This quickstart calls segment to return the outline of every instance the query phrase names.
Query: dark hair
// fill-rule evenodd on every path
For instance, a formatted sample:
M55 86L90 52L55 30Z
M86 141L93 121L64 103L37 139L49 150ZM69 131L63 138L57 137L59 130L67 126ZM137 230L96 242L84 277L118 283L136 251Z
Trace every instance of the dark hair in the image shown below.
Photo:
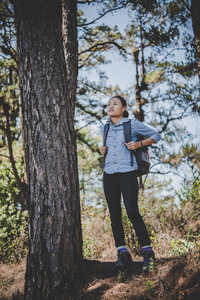
M115 95L117 96L113 96L110 100L114 98L118 98L121 102L122 103L122 107L126 106L127 108L127 103L125 99L121 96L119 95ZM128 111L126 109L123 113L123 117L126 117L126 119L129 115Z

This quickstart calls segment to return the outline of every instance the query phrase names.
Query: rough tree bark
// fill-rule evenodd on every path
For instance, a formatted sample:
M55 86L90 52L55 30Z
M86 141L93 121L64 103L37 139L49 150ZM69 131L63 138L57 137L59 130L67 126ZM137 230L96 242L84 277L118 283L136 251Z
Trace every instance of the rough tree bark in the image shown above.
M196 53L197 64L199 80L200 82L200 21L199 4L199 0L192 0L191 3L191 13L193 26L194 36L195 45Z
M63 46L62 31L62 0L20 0L13 1L17 34L20 83L22 98L23 129L29 186L29 246L25 285L25 299L29 300L44 299L70 299L70 291L75 281L82 259L82 243L80 213L79 191L75 132L73 122L73 111L70 96L65 58ZM76 32L68 31L67 39L76 39ZM75 9L71 14L71 21L76 18Z

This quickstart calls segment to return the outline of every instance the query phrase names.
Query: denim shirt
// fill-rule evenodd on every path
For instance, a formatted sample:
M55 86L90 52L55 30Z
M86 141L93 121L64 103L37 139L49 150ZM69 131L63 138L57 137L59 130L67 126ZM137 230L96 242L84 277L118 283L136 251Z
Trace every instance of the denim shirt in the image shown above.
M105 160L105 165L104 170L107 174L122 173L137 170L137 164L135 156L133 154L133 166L131 166L131 161L130 152L125 144L125 140L123 128L123 123L130 120L124 117L115 125L110 121L110 125L106 141L106 145L108 148ZM140 136L147 138L151 137L156 143L161 139L160 134L154 130L150 128L134 118L135 119L131 119L131 131L132 141L137 141ZM101 133L103 137L104 130L104 124L101 128Z

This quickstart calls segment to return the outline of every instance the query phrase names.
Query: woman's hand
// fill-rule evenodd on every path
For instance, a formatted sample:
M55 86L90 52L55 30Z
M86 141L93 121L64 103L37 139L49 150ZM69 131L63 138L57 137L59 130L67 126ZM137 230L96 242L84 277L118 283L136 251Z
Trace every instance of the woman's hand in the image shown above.
M107 146L103 147L104 146L100 147L100 152L103 156L104 155L107 153L107 148L108 150Z
M140 142L136 142L132 141L128 143L125 143L125 144L129 150L134 150L140 147L141 147L141 143Z

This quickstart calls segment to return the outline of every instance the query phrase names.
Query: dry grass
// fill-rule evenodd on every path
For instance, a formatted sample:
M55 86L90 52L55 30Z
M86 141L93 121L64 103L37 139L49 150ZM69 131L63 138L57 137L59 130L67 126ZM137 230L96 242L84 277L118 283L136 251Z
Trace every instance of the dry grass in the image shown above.
M112 261L116 260L117 256L117 252L111 230L110 221L109 217L108 212L102 214L90 216L85 220L82 221L83 225L83 234L84 248L85 258L102 260L105 261ZM172 242L181 241L181 240L187 244L187 234L183 233L178 227L174 225L168 226L163 226L163 222L156 220L151 214L151 218L147 216L144 217L145 222L151 229L149 230L150 232L152 244L154 250L157 258L165 257L166 258L172 255L175 250L175 255L178 255L185 252L198 250L198 246L192 241L188 246L184 246L180 252L178 250L182 246L177 245L177 252L176 249ZM137 239L132 226L129 221L128 227L125 231L126 235L126 245L132 255L138 259L140 259L141 249L137 243ZM190 247L193 245L195 247Z

